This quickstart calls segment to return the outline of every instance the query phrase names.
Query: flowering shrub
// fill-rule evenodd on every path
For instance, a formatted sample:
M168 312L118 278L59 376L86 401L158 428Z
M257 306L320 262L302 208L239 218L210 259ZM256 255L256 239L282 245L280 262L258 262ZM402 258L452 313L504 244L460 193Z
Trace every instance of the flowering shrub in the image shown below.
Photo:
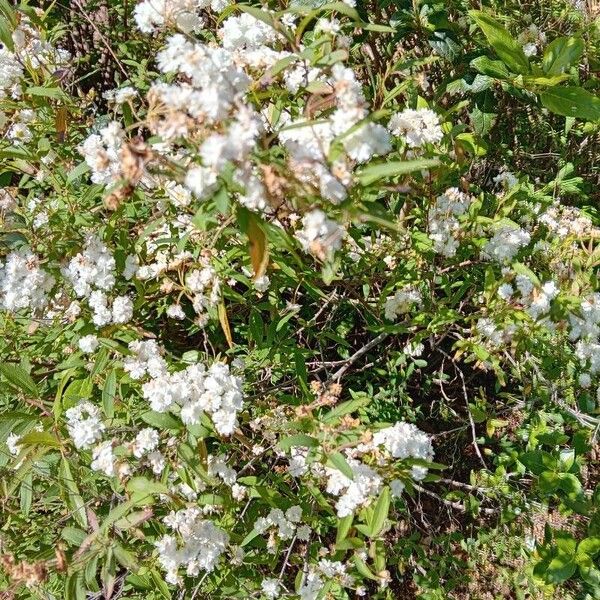
M309 1L234 3L229 0L151 0L34 6L0 0L0 288L1 489L0 586L7 598L425 598L600 598L600 473L598 469L600 330L598 174L596 160L600 118L597 71L600 24L592 3L489 2L475 11L469 2ZM89 26L95 48L81 51L71 32ZM110 86L95 79L94 51L112 71Z

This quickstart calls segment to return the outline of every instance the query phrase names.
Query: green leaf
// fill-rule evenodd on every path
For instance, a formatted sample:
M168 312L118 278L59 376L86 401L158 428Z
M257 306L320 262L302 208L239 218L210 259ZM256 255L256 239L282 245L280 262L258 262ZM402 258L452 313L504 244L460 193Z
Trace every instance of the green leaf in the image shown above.
M88 529L88 523L85 504L83 499L80 494L77 484L72 474L68 460L62 456L59 468L59 480L66 490L66 503L71 511L76 522L84 529Z
M529 62L523 51L522 47L510 33L497 21L489 15L481 11L472 10L468 13L482 31L490 44L501 60L514 72L520 74L525 74L529 72Z
M414 160L398 162L387 162L372 164L360 170L357 174L360 183L365 186L370 184L380 179L393 177L407 174L413 172L432 168L439 164L439 160L435 159L422 159L418 160Z
M20 506L21 512L25 518L28 516L31 508L33 496L33 476L30 471L23 479L21 483L20 490Z
M480 73L497 79L509 79L511 75L506 66L502 61L493 60L484 55L476 58L471 61L470 65Z
M369 537L376 537L382 530L388 515L391 497L389 487L385 486L383 489L376 503L373 511L373 515L371 519L369 531Z
M287 450L293 447L319 447L319 441L313 437L303 434L294 434L296 435L289 436L283 439L278 442L278 446L283 450Z
M53 99L60 99L66 102L69 98L62 89L55 87L49 87L33 86L35 87L30 87L25 90L25 93L29 95L52 98Z
M550 583L558 584L563 582L570 578L574 573L576 569L576 564L573 556L572 556L561 553L551 560L546 570L546 580Z
M102 399L104 411L107 418L111 419L114 415L114 401L116 393L117 383L117 375L114 369L109 372L109 373L105 381L102 391Z
M345 517L338 519L338 522L336 538L336 546L346 538L349 531L353 523L354 515L350 514Z
M141 415L141 419L148 424L159 429L179 430L183 428L183 424L174 417L168 413L161 413L154 411L147 411Z
M539 94L543 106L552 112L560 115L592 121L600 120L600 98L584 89L577 86L555 86Z
M584 41L579 37L559 37L554 40L545 48L542 63L542 68L545 73L549 75L556 75L560 74L578 62L582 55L584 50Z
M68 173L67 178L67 182L68 184L72 183L81 177L81 176L90 171L89 165L84 161L75 167Z
M20 440L20 444L24 446L27 445L35 445L51 447L61 447L61 442L55 435L47 431L34 431L24 435Z
M352 480L354 479L354 474L345 456L340 452L332 452L327 458L327 462L326 464L335 468L344 474L348 478Z
M157 570L153 569L150 572L152 579L157 587L158 591L160 592L162 596L168 600L171 600L171 594L168 587L161 574Z
M40 393L38 387L27 371L20 366L10 363L2 363L0 366L0 372L11 385L26 393L29 396L35 398L40 398Z
M584 539L578 544L577 551L578 554L582 553L592 557L596 556L600 551L600 536L593 536Z

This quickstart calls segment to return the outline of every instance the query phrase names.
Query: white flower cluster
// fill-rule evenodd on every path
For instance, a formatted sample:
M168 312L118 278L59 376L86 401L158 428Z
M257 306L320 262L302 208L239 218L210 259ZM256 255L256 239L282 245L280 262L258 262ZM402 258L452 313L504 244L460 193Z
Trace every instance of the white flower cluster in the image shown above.
M67 427L74 444L77 449L84 449L89 448L96 442L100 440L105 429L105 426L101 420L99 409L89 401L83 400L79 404L66 410L65 414L67 421Z
M198 11L211 5L210 0L143 0L134 8L134 16L138 29L144 33L152 33L167 26L174 26L187 33L199 30L203 24ZM222 0L213 0L212 4L219 6L223 5Z
M116 182L121 176L121 162L120 153L123 143L125 135L124 131L118 122L113 121L108 125L100 130L98 134L90 134L78 149L91 171L91 179L94 183L106 185Z
M450 257L454 256L459 246L459 234L460 226L459 217L465 214L474 198L454 187L448 189L435 200L429 211L428 216L429 237L433 242L435 251L445 256Z
M388 125L389 130L396 136L401 137L410 148L419 148L428 143L435 144L442 140L443 134L438 115L430 109L424 108L415 110L413 109L406 109L392 116Z
M310 528L305 525L301 526L302 510L300 506L293 506L284 511L278 508L272 509L266 517L259 517L255 522L254 529L257 533L262 534L272 528L276 529L275 533L278 538L282 540L288 540L295 536L299 539L305 541L309 539L310 533ZM268 543L269 550L274 552L274 539Z
M314 209L305 215L302 220L303 228L295 234L300 242L304 250L313 254L322 260L326 260L332 258L333 254L339 249L346 234L346 230L333 220L328 218L324 212L319 209Z
M412 286L405 286L405 287L395 292L393 296L388 297L386 300L384 309L385 313L385 318L389 320L394 321L401 315L405 314L411 310L414 305L420 305L422 301L422 297L420 292Z
M515 290L510 283L504 283L499 288L498 293L501 298L507 301L515 301L515 295L518 290L520 296L519 301L525 308L528 313L536 320L550 311L551 305L551 301L558 296L560 290L554 281L548 281L542 284L538 289L527 275L521 274L517 274L514 281Z
M337 516L342 518L353 513L358 507L368 505L379 492L383 483L382 477L372 468L353 458L347 458L347 462L352 471L353 478L351 479L336 468L325 467L328 478L326 489L327 492L339 497L336 503Z
M44 307L48 300L47 295L51 290L55 282L54 278L40 267L40 259L28 250L22 249L9 253L4 263L0 262L0 308L7 311L14 312L23 309L36 310Z
M89 236L83 251L74 257L63 271L63 275L70 281L77 296L87 298L90 308L93 312L92 321L96 326L101 327L110 323L121 324L127 323L133 317L133 301L127 296L119 296L115 297L110 307L106 291L110 291L115 285L115 261L109 250L97 236Z
M185 280L186 287L193 293L192 300L192 304L195 311L198 315L202 315L206 312L208 308L216 306L220 300L220 280L214 268L206 261L202 269L194 269L187 274Z
M196 507L192 507L174 512L173 510L164 520L164 524L178 535L165 535L155 543L158 553L158 560L166 572L166 581L172 584L180 583L180 577L178 573L180 567L185 567L187 576L193 577L198 575L200 571L211 572L216 566L229 541L229 536L211 521L202 518L202 511Z
M128 346L135 356L125 358L124 367L133 379L141 379L147 374L151 379L142 385L143 396L150 404L152 409L158 412L165 412L178 407L182 421L186 424L198 424L203 413L210 415L217 431L222 435L231 435L237 425L237 414L241 410L243 402L242 382L240 378L231 374L227 364L216 362L208 368L199 363L187 366L184 370L173 373L168 372L166 363L162 357L160 349L154 340L140 342L133 342Z
M560 238L565 238L568 236L573 236L577 238L583 237L590 234L594 228L591 219L576 207L565 206L557 203L548 208L539 218L539 222L544 224L551 231Z
M506 263L513 259L521 248L528 245L531 241L531 237L529 233L515 224L507 223L499 226L494 233L493 237L486 243L481 252L482 256L488 259L502 263Z
M430 437L411 423L402 422L398 422L390 427L382 429L376 432L373 437L372 443L374 447L383 446L392 458L401 459L415 458L431 462L434 456L433 448ZM426 467L418 465L411 467L411 474L412 478L418 481L423 479L426 475L428 471Z

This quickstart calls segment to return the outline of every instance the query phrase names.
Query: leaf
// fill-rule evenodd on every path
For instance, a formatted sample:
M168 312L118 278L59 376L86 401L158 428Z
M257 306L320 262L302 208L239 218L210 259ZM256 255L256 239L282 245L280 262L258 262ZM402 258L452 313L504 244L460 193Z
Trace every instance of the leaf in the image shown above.
M20 506L21 512L25 518L28 516L31 508L33 496L33 477L30 471L23 479L21 483L20 490Z
M152 579L156 585L158 590L165 599L171 600L171 594L168 587L160 573L154 569L150 571Z
M338 522L336 538L336 546L346 538L349 531L353 523L354 515L350 514L345 517L338 519Z
M374 508L373 515L370 525L369 537L376 537L382 530L388 515L390 504L390 489L386 485L383 489Z
M370 403L371 398L367 396L362 397L358 397L340 404L335 407L328 412L320 416L320 421L327 423L334 421L345 415L349 414Z
M530 69L528 60L523 51L522 47L508 31L497 21L492 17L482 11L470 10L469 15L481 29L488 41L499 57L514 72L520 74L524 74L528 73Z
M413 172L428 169L437 166L440 160L434 159L421 159L419 160L414 160L398 162L387 162L372 164L362 169L357 173L360 183L365 186L370 184L380 179L403 175Z
M561 553L551 560L546 570L545 576L547 582L557 584L567 580L573 575L576 569L576 564L573 556Z
M47 431L33 431L22 436L19 443L22 445L35 445L51 447L61 447L61 442L55 435Z
M109 372L109 373L105 381L102 391L102 399L104 411L107 418L111 419L114 415L114 399L116 394L117 382L117 375L114 369Z
M141 415L141 419L148 424L159 429L179 430L183 428L183 424L171 415L167 413L160 413L153 411L147 411Z
M265 274L269 260L269 254L266 235L260 225L257 217L250 213L246 234L249 240L249 250L250 258L253 269L253 276L255 280L261 277Z
M600 98L584 89L577 86L555 86L539 94L543 106L552 112L560 115L592 121L600 120Z
M230 348L233 348L233 342L232 335L226 308L225 304L223 301L218 304L218 314L220 323L228 344Z
M278 446L283 450L287 450L293 447L318 447L319 443L317 439L304 434L296 434L283 439L278 442Z
M503 62L490 59L490 58L484 55L471 60L470 65L482 74L498 79L510 79L510 73Z
M575 65L582 56L584 49L584 41L579 37L572 37L560 37L555 39L545 48L542 63L542 68L545 73L549 75L557 75L562 73L570 67Z
M487 134L493 126L496 120L497 114L493 112L484 112L477 106L475 106L469 116L473 125L474 130L477 135L482 136Z
M89 165L84 161L75 167L68 173L67 178L67 182L68 184L72 183L86 173L90 171Z
M113 552L116 559L119 564L129 571L135 573L139 570L140 566L133 553L126 549L119 543L115 543L113 546Z
M348 479L353 480L354 478L354 473L352 469L347 461L346 457L340 452L332 452L327 458L327 464L335 468L344 474Z
M40 393L38 387L27 371L20 366L10 363L2 363L0 366L0 372L12 386L17 388L24 392L29 396L35 398L40 398Z
M77 484L72 474L68 460L62 456L59 468L59 480L66 490L66 504L72 512L75 520L82 528L87 530L88 526L88 522L85 504L83 499L80 494Z
M583 539L580 543L577 548L577 552L578 554L582 553L587 555L593 557L600 552L600 536L594 536Z
M35 87L30 87L25 90L25 94L31 95L50 98L55 99L68 100L68 97L62 89L55 87L49 87L33 86Z

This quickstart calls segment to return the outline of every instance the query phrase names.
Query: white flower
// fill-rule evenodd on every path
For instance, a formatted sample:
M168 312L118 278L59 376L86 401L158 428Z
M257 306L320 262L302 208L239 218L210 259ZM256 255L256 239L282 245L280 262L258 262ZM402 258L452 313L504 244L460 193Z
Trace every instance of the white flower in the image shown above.
M159 555L158 560L166 572L166 580L170 583L175 584L179 582L178 567L185 567L186 575L190 577L196 577L202 571L210 572L214 570L221 555L229 542L229 536L210 521L201 519L201 511L197 506L176 512L172 512L164 519L164 523L175 532L178 536L168 535L164 536L155 543Z
M83 337L78 341L78 345L81 351L85 353L93 353L99 345L98 339L96 335L91 334Z
M90 447L101 438L105 428L104 424L100 421L100 410L89 401L82 400L79 404L74 407L68 409L65 413L67 420L67 428L76 448L78 449Z
M345 229L333 220L328 218L324 212L318 209L314 209L305 215L302 220L303 228L296 233L296 237L300 242L304 250L313 254L322 259L331 258L335 252L341 247L342 241L346 233Z
M112 440L108 440L95 447L93 450L92 456L91 469L95 471L99 471L110 477L115 476L115 459L112 447Z
M263 593L268 599L273 600L279 597L280 581L276 579L272 578L267 578L262 581L261 585L261 589Z
M389 320L395 321L397 317L410 311L415 304L420 305L422 300L420 292L411 286L405 286L403 289L396 291L394 295L387 298L385 304L385 318Z
M20 450L19 446L19 442L21 438L21 436L11 432L8 436L6 440L6 445L11 455L16 456L19 454Z
M400 113L393 115L389 122L388 127L392 134L403 138L407 145L412 148L418 148L427 143L436 143L442 140L443 134L441 127L439 118L435 112L427 108L415 109L406 109Z
M156 449L159 442L159 434L154 428L144 428L137 435L133 447L133 453L136 458L140 458L144 455Z
M34 310L43 308L48 302L47 296L54 284L54 278L43 270L40 266L40 259L25 249L9 253L4 263L0 263L0 308L12 312L22 309Z
M503 224L498 227L493 236L486 244L482 250L482 255L486 258L495 260L502 263L512 260L519 250L530 243L531 237L529 233L514 224Z
M129 322L133 315L133 301L127 296L119 296L114 299L112 309L112 319L115 324L123 324Z

